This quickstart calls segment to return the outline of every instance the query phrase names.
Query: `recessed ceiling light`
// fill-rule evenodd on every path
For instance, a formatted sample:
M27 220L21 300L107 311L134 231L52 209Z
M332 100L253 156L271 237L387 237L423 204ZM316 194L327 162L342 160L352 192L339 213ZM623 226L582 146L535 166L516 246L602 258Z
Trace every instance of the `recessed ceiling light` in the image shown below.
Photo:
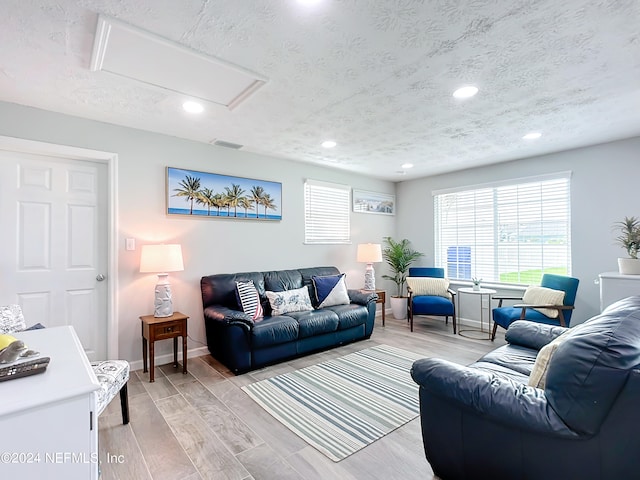
M201 113L205 110L204 109L203 105L197 102L193 101L187 101L182 104L184 110L189 113Z
M298 2L299 3L306 6L312 6L321 2L323 0L297 0Z
M472 97L478 93L478 88L474 86L464 86L454 91L453 96L456 98L460 99L464 99Z
M406 169L414 168L413 167L414 165L410 163L406 163L401 165L401 168Z
M533 140L538 139L543 135L539 132L532 132L527 134L522 137L525 140Z
M332 140L327 140L321 143L322 147L327 148L333 148L338 144L334 141Z

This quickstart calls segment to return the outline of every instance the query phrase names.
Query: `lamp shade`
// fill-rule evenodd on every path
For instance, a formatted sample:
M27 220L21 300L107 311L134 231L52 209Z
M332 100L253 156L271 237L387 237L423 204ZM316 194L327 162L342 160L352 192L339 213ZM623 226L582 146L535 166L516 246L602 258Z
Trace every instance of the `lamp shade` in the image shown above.
M168 272L183 271L184 269L181 247L179 244L164 244L160 245L143 245L141 250L140 273L149 273Z
M357 248L357 261L359 262L368 263L381 262L382 258L381 245L377 244L368 243L366 244L359 244Z

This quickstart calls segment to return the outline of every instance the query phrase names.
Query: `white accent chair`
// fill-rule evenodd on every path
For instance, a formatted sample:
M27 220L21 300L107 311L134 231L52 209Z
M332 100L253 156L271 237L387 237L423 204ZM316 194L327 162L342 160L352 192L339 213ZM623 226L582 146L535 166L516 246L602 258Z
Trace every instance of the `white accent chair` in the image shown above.
M97 417L101 414L107 406L115 397L119 392L122 412L123 424L129 424L128 396L127 385L130 373L130 367L128 362L123 360L107 360L103 361L91 362L92 368L99 382L101 387L97 394ZM0 306L0 334L11 334L22 331L27 329L23 314L20 305L10 305Z

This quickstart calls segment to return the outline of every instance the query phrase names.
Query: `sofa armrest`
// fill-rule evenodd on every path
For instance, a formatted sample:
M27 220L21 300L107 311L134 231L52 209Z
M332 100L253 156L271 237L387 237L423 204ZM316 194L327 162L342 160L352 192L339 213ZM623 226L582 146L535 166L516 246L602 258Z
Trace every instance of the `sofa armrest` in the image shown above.
M213 305L204 309L204 315L205 319L209 319L221 323L231 325L239 325L249 331L253 328L254 322L252 318L244 312L217 305Z
M426 358L415 361L410 372L414 381L431 395L442 398L447 404L472 413L488 421L529 432L533 432L567 438L579 438L578 434L569 429L549 404L543 390L509 380L479 369L463 366L444 360L433 358Z
M524 320L517 320L510 325L505 335L506 341L511 344L539 350L544 346L552 341L567 330L567 328L545 324Z
M354 303L367 306L371 302L375 302L379 296L374 292L362 290L349 289L348 293L351 303Z

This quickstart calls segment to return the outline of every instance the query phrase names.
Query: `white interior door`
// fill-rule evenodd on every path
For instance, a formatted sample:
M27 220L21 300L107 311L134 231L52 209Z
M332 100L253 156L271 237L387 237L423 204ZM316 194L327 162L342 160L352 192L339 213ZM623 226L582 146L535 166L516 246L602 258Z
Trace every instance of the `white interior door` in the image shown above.
M0 236L0 304L17 303L21 305L28 326L40 322L46 326L73 325L90 360L107 358L107 284L108 241L107 166L102 163L61 158L17 152L0 151L0 224L4 233ZM46 355L46 346L32 346L40 350Z

